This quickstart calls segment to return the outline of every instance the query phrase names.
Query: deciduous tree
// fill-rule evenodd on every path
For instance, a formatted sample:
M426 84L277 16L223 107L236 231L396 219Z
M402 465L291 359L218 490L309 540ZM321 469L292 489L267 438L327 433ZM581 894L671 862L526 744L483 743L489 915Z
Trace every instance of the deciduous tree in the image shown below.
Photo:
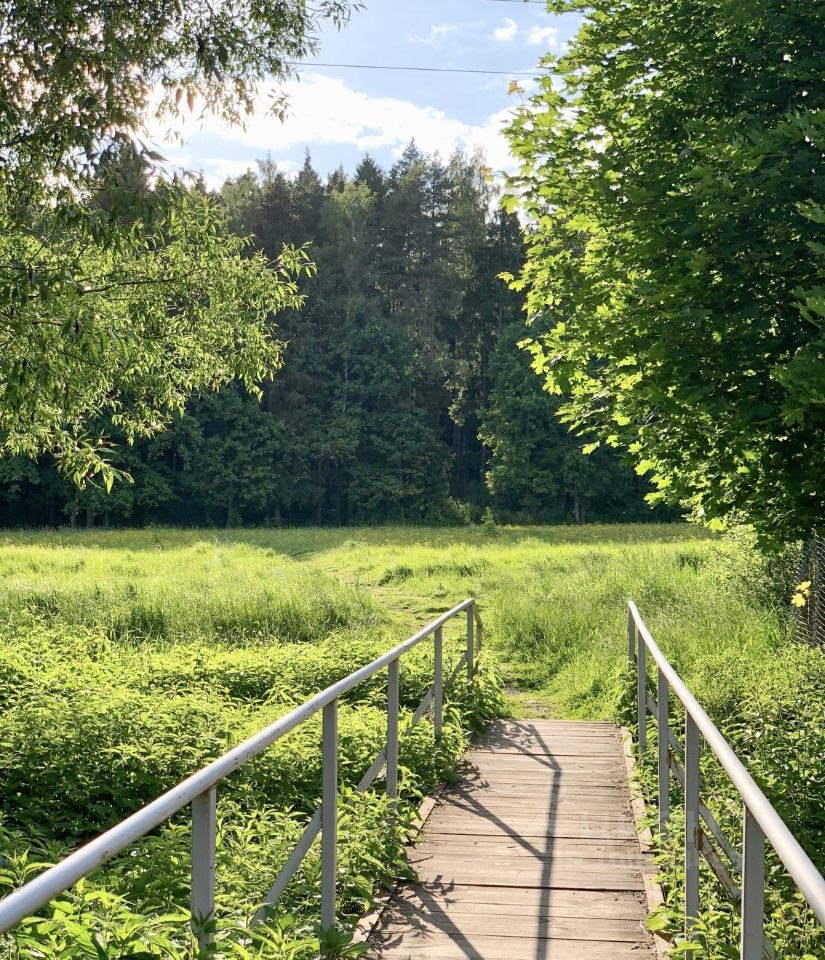
M209 109L239 122L265 77L276 83L291 74L291 63L315 49L314 30L324 18L345 19L351 6L346 0L321 0L317 3L209 3L196 0L46 0L36 3L8 2L0 4L0 392L0 452L37 456L47 450L78 482L100 473L108 486L117 473L105 458L105 440L92 424L107 418L129 439L156 432L197 388L215 388L237 377L251 386L278 366L279 347L271 335L271 313L299 303L294 279L307 265L303 253L279 250L271 270L262 256L245 257L243 240L228 234L216 205L201 192L177 181L146 185L159 158L141 143L140 133L151 111L162 117L184 109Z
M511 206L524 209L529 250L526 268L514 285L527 290L536 368L551 391L566 397L562 415L595 442L628 448L657 486L656 499L689 503L696 514L717 525L731 518L748 519L767 537L786 538L806 533L825 516L825 338L822 229L825 210L825 6L813 0L698 0L662 4L656 0L550 0L556 12L584 11L585 23L564 59L545 61L551 71L511 124L510 139L522 167L511 183Z

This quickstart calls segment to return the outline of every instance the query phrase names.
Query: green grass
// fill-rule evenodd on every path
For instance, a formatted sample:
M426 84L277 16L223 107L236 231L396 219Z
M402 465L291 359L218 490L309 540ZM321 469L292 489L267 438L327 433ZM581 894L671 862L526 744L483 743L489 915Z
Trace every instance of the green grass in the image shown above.
M791 642L784 604L789 566L764 562L743 539L721 539L682 525L621 525L574 528L429 528L21 533L0 540L0 797L5 864L0 870L0 886L16 885L28 871L102 829L306 697L398 642L436 614L470 595L479 598L488 655L505 681L512 713L629 721L633 718L626 658L626 599L633 597L658 641L704 706L733 742L811 854L825 866L822 841L825 724L821 704L825 657ZM317 722L306 726L231 778L221 791L220 944L225 956L243 956L246 920L273 878L319 794L319 731ZM64 899L65 909L87 931L97 931L105 956L192 957L179 916L187 908L188 824L182 816ZM355 918L368 902L373 885L403 870L397 841L378 826L385 813L380 793L347 804L342 874L344 920ZM455 699L445 744L437 751L426 723L404 746L405 793L411 803L448 770L466 741L464 731L497 707L493 688L484 685L484 703ZM281 917L251 949L256 957L313 957L312 922L317 915L318 861L313 853L287 896ZM378 680L357 691L342 708L342 783L354 783L383 741L384 684ZM823 955L815 929L789 902L789 886L775 872L772 931L784 960ZM97 956L43 921L0 956L43 956L44 960ZM733 922L707 881L707 930L698 956L720 960L735 934ZM422 644L402 669L402 698L409 711L431 681L430 649ZM735 833L740 812L723 779L710 763L705 772L719 817ZM674 904L680 882L676 852L663 863ZM449 630L447 648L454 659L461 644L460 623Z
M3 615L13 620L21 611L35 612L60 623L98 628L117 641L171 641L200 638L241 645L258 639L296 642L313 641L328 631L347 626L367 627L383 620L368 596L296 562L274 547L210 538L149 533L99 538L74 537L50 542L41 536L8 539L0 553L0 572Z

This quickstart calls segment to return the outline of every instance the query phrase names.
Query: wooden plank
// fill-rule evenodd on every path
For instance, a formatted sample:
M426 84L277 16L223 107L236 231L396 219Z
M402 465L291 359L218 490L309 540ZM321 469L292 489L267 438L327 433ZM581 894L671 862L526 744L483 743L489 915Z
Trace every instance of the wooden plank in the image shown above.
M528 938L509 938L505 945L499 937L476 936L451 938L442 934L438 939L417 937L413 931L376 945L369 955L379 960L390 958L394 960L655 960L655 953L652 948L640 947L639 943L620 943L613 941L569 940L539 940Z
M487 798L512 798L528 802L544 803L549 797L558 800L591 798L622 803L628 802L627 789L612 783L591 785L584 781L564 781L558 784L540 783L505 783L497 782L489 785L475 784L463 784L451 789L446 797L450 799L457 798L473 799L479 796Z
M589 737L616 740L621 740L621 732L615 727L609 724L603 727L595 725L577 723L572 721L549 726L520 721L516 723L498 724L490 727L479 736L479 740L492 739L525 741L553 737L565 737L583 739Z
M544 777L532 778L526 776L522 778L496 778L493 782L482 778L472 781L463 781L451 788L447 795L470 795L480 791L491 794L504 793L521 796L541 796L551 792L556 795L562 795L566 792L571 795L597 795L601 793L609 793L615 796L627 796L627 786L613 776L602 778L579 776L565 776L551 779Z
M515 838L465 835L434 834L428 837L426 844L412 849L411 854L427 850L451 850L484 851L485 855L536 856L524 843ZM578 856L601 855L621 855L638 856L640 852L637 839L569 838L548 837L546 847L555 856Z
M465 806L440 807L437 823L432 826L438 832L443 832L457 823L461 823L470 817L474 823L481 819L505 825L530 823L534 831L538 828L540 835L550 838L556 835L556 825L559 824L563 836L569 836L570 829L577 823L583 826L605 826L611 824L624 824L632 822L632 816L623 808L616 810L593 808L580 808L564 805L554 812L524 810L516 806L498 807Z
M580 784L574 785L579 788L572 792L566 791L562 785L542 784L533 784L531 789L518 790L514 788L498 791L489 789L455 790L445 794L441 799L438 810L460 803L471 805L482 803L520 805L522 809L526 806L537 811L546 810L560 803L577 803L592 806L630 807L630 798L627 793L608 787L606 793L600 788L594 788L589 791L583 790Z
M434 936L439 932L450 935L451 940L462 935L471 940L476 936L495 936L506 942L513 938L532 938L538 940L587 940L637 943L640 935L640 920L565 917L549 911L520 918L520 922L514 925L512 916L478 915L461 916L439 912L419 911L410 905L398 907L391 916L390 922L382 925L377 940L388 940L413 928L424 934L427 930Z
M543 783L553 785L569 782L592 782L618 786L624 782L618 767L618 761L596 762L590 763L587 758L554 758L554 766L536 762L533 757L516 758L514 763L490 754L490 760L481 760L471 768L463 768L458 771L460 777L471 782L484 781L513 781Z
M605 770L621 777L622 771L617 766L618 753L613 757L596 756L592 757L560 757L521 753L513 754L491 752L486 754L480 753L472 753L472 765L468 772L503 771L529 771L540 772L547 771L547 775L564 772L566 770L580 770L586 773ZM465 768L460 768L462 774Z
M478 738L526 740L556 736L565 736L573 738L585 738L589 736L617 740L621 740L621 733L619 729L609 724L602 727L597 725L583 724L574 721L564 722L549 726L530 722L518 721L518 722L499 724L489 727Z
M526 749L544 749L545 745L552 743L575 744L585 747L593 745L602 746L621 746L621 739L617 731L601 734L593 732L573 731L523 731L516 732L488 732L481 735L476 742L476 747L483 747L493 744L500 746L510 746Z
M494 815L511 814L516 815L520 813L546 817L551 824L554 818L584 816L611 819L624 819L632 817L629 801L617 799L613 800L583 796L558 799L550 795L545 799L534 803L532 797L521 798L517 797L485 795L474 798L451 796L443 800L438 807L438 815L448 817L455 811L473 811L481 813L487 812Z
M585 868L584 861L568 866L552 866L527 861L522 868L512 865L505 870L500 866L481 863L462 863L442 866L437 864L418 864L417 869L421 880L437 880L443 883L455 883L485 886L505 886L514 887L529 886L545 889L560 888L574 890L644 891L644 882L642 872L632 866L620 867L613 863L601 868Z
M465 775L464 782L467 786L486 787L494 785L513 787L520 793L527 789L544 787L548 789L560 789L567 787L579 789L589 784L595 789L616 789L624 786L621 780L614 771L608 769L601 771L571 770L559 773L540 774L534 768L524 770L521 777L518 770L495 771L490 776L476 772L472 777Z
M559 809L556 815L543 811L520 810L516 807L497 808L454 806L440 808L436 829L441 832L455 824L464 822L465 818L473 818L474 822L481 819L506 825L529 823L545 837L552 838L556 832L556 823L560 824L565 836L569 836L569 831L575 822L583 826L601 826L609 830L611 824L625 824L632 823L632 818L626 810L592 809L580 809L568 806Z
M509 730L521 731L533 729L544 731L567 729L578 731L592 730L611 733L615 735L619 733L619 729L610 721L585 721L548 719L536 718L525 720L504 720L491 724L488 728L488 732L505 732Z
M427 831L427 835L440 834L517 837L533 841L545 842L548 838L545 820L514 819L502 822L487 818L468 815L449 822L434 822ZM636 837L635 825L631 822L615 821L605 821L593 823L567 819L554 821L552 837L580 838L595 837L607 839L632 839Z
M450 866L482 866L489 865L505 872L510 869L528 869L534 866L543 868L557 864L568 868L575 858L559 856L552 848L540 854L529 856L511 856L508 851L483 851L479 848L470 850L443 846L413 851L408 858L421 869L433 870L436 865L448 873ZM595 854L581 859L581 870L592 871L603 869L622 870L628 865L641 872L652 868L652 859L638 851L633 855L628 855L626 848L618 852L619 856L607 856ZM592 850L599 850L595 845Z
M576 845L561 852L553 844L537 855L522 848L521 853L514 853L506 849L491 849L482 847L463 847L454 845L430 846L424 851L410 853L409 862L421 868L437 864L447 873L450 865L480 863L500 864L502 870L538 863L541 867L557 865L569 868L571 864L580 864L583 870L589 870L591 864L622 868L630 866L642 872L653 870L651 858L640 853L630 854L626 847L606 848L595 844L588 847L581 847L576 840L571 842Z
M554 740L540 746L520 746L509 744L481 744L472 754L473 759L485 759L494 756L509 759L527 757L551 761L558 757L577 757L581 759L595 757L612 760L622 755L621 744L612 742L579 744L568 741L564 742Z
M476 915L499 914L522 917L528 912L540 912L547 909L548 898L545 890L531 887L491 887L455 884L447 888L433 882L423 882L413 887L403 887L395 895L395 902L400 904L411 903L421 904L423 908L432 907L449 910L450 914L472 912ZM582 891L564 889L555 891L549 901L553 909L563 916L594 917L613 917L641 920L647 913L643 897L637 893L624 891Z
M511 746L524 749L544 749L546 745L551 743L574 744L586 747L594 745L601 746L621 746L621 738L617 731L602 734L590 731L564 731L560 730L546 731L533 731L524 730L511 732L505 731L486 732L479 737L475 746L484 747L493 744L500 746Z

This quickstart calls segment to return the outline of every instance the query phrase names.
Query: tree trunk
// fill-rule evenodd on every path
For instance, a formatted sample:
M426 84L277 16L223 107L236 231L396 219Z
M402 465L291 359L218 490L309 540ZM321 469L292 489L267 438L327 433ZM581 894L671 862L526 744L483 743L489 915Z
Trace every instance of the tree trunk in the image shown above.
M231 527L234 511L234 481L231 481L229 485L225 527L229 528Z

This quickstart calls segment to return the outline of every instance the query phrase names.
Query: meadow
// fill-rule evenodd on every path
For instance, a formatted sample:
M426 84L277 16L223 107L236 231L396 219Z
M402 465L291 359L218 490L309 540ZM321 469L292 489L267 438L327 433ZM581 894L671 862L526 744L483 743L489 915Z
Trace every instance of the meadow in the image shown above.
M382 828L387 809L380 791L356 797L350 790L383 743L385 698L382 678L358 688L341 710L342 817L341 917L344 928L369 906L375 887L406 871L400 854L416 800L449 772L472 730L489 715L505 713L632 721L631 680L626 664L625 601L633 596L657 640L705 707L747 759L752 771L821 868L824 864L822 787L825 774L825 719L822 706L825 656L793 643L786 610L793 558L764 561L744 536L719 538L683 524L524 528L486 526L419 528L92 531L11 534L0 541L0 890L9 889L321 688L398 642L453 603L475 595L485 624L485 674L473 698L458 686L451 698L444 738L436 748L429 723L420 724L402 743L404 814L391 835ZM251 935L246 925L320 794L320 728L308 723L231 777L220 794L218 957L308 958L317 955L318 855L311 853L270 922ZM71 892L0 945L3 958L196 957L186 931L189 827L183 817L165 826ZM825 955L825 943L773 863L770 933L785 960ZM702 934L691 953L714 960L735 956L731 915L706 877ZM424 643L403 662L402 702L409 713L432 681L431 649ZM738 831L739 808L709 761L703 772L717 813L733 835ZM663 849L662 868L671 908L679 904L679 851ZM460 640L456 627L446 636L449 657L458 658ZM675 929L675 913L658 920ZM500 696L491 669L505 686Z

